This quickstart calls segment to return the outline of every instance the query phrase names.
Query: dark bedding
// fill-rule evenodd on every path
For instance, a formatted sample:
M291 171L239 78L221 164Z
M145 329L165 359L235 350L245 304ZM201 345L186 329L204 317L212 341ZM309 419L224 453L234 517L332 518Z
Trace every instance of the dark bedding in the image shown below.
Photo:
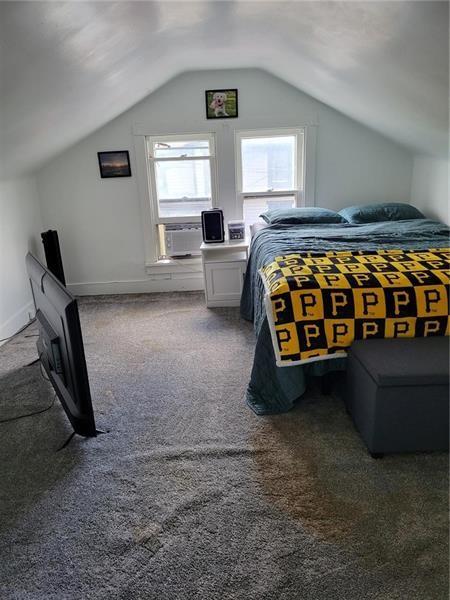
M245 319L253 321L257 338L253 368L247 392L247 403L258 414L271 414L285 412L292 408L294 403L305 391L308 377L322 375L331 371L345 370L346 358L341 358L304 365L280 368L276 366L272 343L264 305L264 287L258 271L263 266L273 261L276 256L294 252L318 252L344 250L408 249L423 250L431 248L448 246L450 229L442 223L426 219L415 219L411 220L362 224L280 225L271 225L257 232L253 237L241 301L241 314Z

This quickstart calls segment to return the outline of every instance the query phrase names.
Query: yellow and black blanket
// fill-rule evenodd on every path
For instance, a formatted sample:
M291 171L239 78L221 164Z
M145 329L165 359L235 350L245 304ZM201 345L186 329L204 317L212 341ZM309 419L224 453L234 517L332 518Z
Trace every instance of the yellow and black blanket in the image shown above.
M384 250L292 254L278 257L260 271L265 287L265 304L278 366L289 366L343 356L354 339L410 337L424 337L434 335L449 335L449 286L450 248L420 251Z

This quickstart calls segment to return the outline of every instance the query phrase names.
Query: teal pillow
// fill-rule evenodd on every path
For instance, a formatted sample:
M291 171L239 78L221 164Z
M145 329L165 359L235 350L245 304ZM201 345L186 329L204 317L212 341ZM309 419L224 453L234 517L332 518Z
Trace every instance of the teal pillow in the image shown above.
M335 211L318 207L309 207L299 208L279 209L272 209L260 215L268 224L294 224L347 223L346 219Z
M396 221L412 219L422 219L426 217L416 208L410 204L402 203L381 203L379 204L364 205L358 206L353 206L342 209L339 213L342 216L350 223L358 224L385 221Z

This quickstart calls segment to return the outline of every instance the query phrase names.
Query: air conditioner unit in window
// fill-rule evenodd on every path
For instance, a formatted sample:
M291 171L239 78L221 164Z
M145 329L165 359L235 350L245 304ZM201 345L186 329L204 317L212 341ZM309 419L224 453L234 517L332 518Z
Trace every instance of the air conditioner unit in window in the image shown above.
M165 224L165 242L167 255L171 257L192 256L196 256L200 255L200 246L203 240L202 235L202 228L200 223L185 223L181 224L177 223L175 224Z

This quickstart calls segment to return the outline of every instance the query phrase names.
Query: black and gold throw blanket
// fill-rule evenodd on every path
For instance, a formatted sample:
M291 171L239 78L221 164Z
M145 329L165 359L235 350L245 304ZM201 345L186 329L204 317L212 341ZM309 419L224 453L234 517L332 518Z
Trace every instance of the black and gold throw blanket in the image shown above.
M435 335L449 335L449 286L450 248L422 251L385 250L290 254L278 257L260 270L265 287L265 304L278 366L298 365L344 355L354 339L410 337L423 337Z

